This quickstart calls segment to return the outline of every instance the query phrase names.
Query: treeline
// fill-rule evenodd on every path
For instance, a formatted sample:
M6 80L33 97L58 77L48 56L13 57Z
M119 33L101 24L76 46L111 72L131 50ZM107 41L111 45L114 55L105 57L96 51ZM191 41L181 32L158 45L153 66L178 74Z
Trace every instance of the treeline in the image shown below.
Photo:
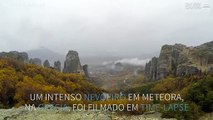
M204 74L200 76L194 75L196 76L184 77L176 77L178 78L170 77L166 78L155 85L151 90L154 92L160 92L167 93L165 92L174 93L180 93L184 99L184 102L189 104L189 111L185 112L179 111L162 111L163 114L162 115L167 118L174 117L178 119L196 120L197 119L205 113L212 112L213 110L213 76L211 75Z
M7 108L15 106L20 106L25 104L26 103L31 103L36 104L45 103L49 101L37 101L38 103L34 101L30 101L29 95L33 94L58 93L99 93L103 91L99 89L94 86L84 79L84 78L85 77L80 74L66 74L62 73L50 68L46 68L39 66L31 64L26 64L22 63L9 59L2 59L1 57L0 62L0 108Z
M181 94L181 96L184 100L184 102L180 101L176 102L172 101L167 102L167 103L160 101L154 101L155 105L157 103L161 104L184 103L190 104L189 105L189 111L171 111L173 110L167 111L161 111L162 113L162 117L169 118L173 118L189 120L196 120L205 113L208 113L213 111L213 75L211 74L203 73L205 74L189 76L181 77L174 77L170 76L158 81L147 83L140 87L130 89L126 92L141 93L172 93Z

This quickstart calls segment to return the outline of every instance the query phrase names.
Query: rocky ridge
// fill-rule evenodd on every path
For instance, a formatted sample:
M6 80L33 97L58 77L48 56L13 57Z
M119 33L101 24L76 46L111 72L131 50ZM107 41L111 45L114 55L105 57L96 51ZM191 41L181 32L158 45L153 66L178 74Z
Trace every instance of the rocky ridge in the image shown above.
M11 51L9 52L1 52L0 54L0 58L8 58L16 60L20 62L28 63L29 61L28 54L25 52Z
M88 70L88 65L81 65L79 56L77 51L71 50L67 53L66 57L66 61L65 59L64 64L63 72L66 73L79 73L85 75L88 79L89 75ZM1 52L0 54L0 58L6 58L15 60L20 62L33 64L37 65L42 66L42 62L40 58L28 58L28 54L25 52L12 51L10 52ZM52 68L57 69L55 70L61 71L61 62L59 60L54 62L54 66L52 67L51 66L49 60L46 59L43 63L43 66L47 68Z
M145 72L146 80L158 80L163 78L169 75L179 76L188 75L200 74L202 72L212 72L213 66L213 41L206 43L196 47L188 47L184 45L180 44L170 45L166 45L162 46L161 51L159 57L154 57L146 64L145 68Z

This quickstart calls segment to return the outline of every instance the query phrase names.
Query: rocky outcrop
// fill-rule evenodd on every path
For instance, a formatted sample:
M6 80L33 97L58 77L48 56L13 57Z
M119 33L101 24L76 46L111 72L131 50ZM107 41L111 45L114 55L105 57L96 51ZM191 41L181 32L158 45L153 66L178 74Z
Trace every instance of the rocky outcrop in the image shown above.
M88 65L86 64L84 66L83 64L83 68L82 66L85 76L88 78L89 78Z
M153 80L157 79L157 62L158 58L154 57L151 59L152 60L147 63L146 64L145 70L146 78L146 79L150 80L148 79L155 79Z
M158 58L154 57L146 64L145 69L145 76L147 80L158 80L163 78L169 75L177 76L186 75L191 75L198 74L205 71L210 71L209 66L213 66L213 41L201 45L196 47L188 47L184 45L180 44L170 45L166 45L162 46L160 54Z
M189 66L185 65L186 66L183 65L179 65L181 66L178 66L176 75L178 76L191 75L195 75L199 73L200 73L200 71L197 67L191 66L187 65Z
M64 67L63 72L66 73L82 73L83 71L81 66L80 61L78 54L78 52L71 50L70 50L66 56L66 59L64 63Z
M13 51L9 52L1 52L0 54L0 58L7 58L19 61L20 62L28 63L29 60L28 55L26 52L22 52Z
M30 64L40 65L41 67L42 61L38 58L31 58L29 61Z
M45 60L43 64L44 67L46 68L50 68L50 64L48 60Z
M61 71L61 62L60 61L56 61L55 63L54 61L54 69L58 71Z

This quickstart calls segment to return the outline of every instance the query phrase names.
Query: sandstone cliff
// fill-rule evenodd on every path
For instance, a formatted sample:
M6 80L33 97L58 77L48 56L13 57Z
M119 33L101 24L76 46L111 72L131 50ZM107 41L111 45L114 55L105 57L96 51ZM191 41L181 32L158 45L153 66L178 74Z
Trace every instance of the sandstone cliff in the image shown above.
M180 44L170 45L166 45L162 46L160 54L158 58L154 57L146 64L145 68L145 72L146 80L158 80L163 78L169 75L180 76L187 75L200 74L200 72L212 72L213 66L213 41L206 43L196 47L188 47L184 45Z
M78 54L78 52L71 50L70 50L66 56L66 59L64 63L64 67L63 72L66 73L82 73L83 69L82 71L82 68Z

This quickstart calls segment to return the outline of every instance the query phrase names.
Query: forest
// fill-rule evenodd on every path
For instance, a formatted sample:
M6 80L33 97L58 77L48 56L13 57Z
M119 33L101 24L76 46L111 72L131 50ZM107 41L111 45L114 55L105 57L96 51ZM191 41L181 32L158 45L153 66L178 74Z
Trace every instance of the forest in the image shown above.
M41 94L49 93L47 94L61 93L65 93L63 94L69 93L69 94L73 93L77 93L81 94L85 93L101 93L103 90L97 88L90 83L80 74L73 74L69 73L65 74L51 68L45 68L41 66L30 64L25 64L14 60L1 58L0 61L0 108L9 108L14 106L18 107L27 103L28 104L32 103L36 105L43 103L47 103L52 101L30 101L30 99L29 95L32 94L38 94L43 93ZM56 102L57 104L57 101L53 101Z
M50 103L54 103L63 104L63 102L67 102L64 104L72 104L77 102L75 101L49 101L45 100L31 101L29 97L31 93L32 94L52 94L56 93L69 94L74 94L76 93L81 94L102 93L107 91L96 87L92 84L86 80L86 79L82 74L74 73L65 73L59 72L52 68L44 68L44 67L32 64L18 62L14 60L4 58L0 58L0 108L7 108L23 106L25 104L34 104L36 105ZM172 110L165 111L161 108L162 117L167 118L187 119L191 119L195 120L205 113L213 112L213 75L210 73L203 73L198 75L178 76L168 76L162 80L156 81L145 82L140 85L142 86L131 88L125 91L126 94L131 93L147 94L152 93L158 94L169 93L180 94L184 101L162 101L158 100L150 101L129 101L126 99L113 100L101 101L76 101L79 103L91 104L91 103L99 105L104 104L108 105L113 104L123 104L125 105L129 103L134 104L140 103L141 104L178 104L176 103L185 104L189 104L189 111L186 112L182 111L170 111ZM133 111L129 112L125 111L121 114L141 114L147 112L140 109L137 111Z

